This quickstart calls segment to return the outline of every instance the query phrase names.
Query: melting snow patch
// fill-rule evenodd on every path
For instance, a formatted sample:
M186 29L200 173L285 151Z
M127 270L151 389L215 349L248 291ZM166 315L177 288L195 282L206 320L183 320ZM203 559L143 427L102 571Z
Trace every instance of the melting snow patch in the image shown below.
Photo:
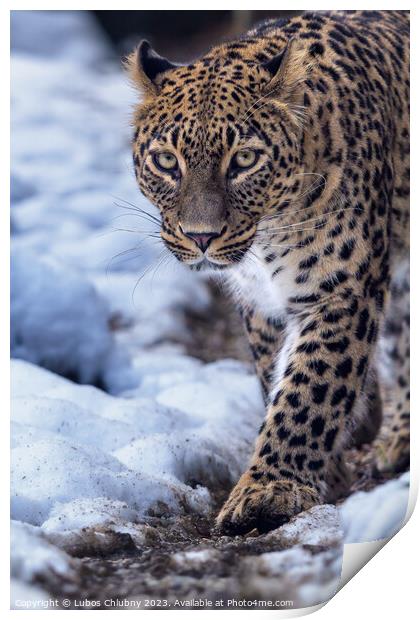
M353 494L340 506L340 512L345 534L345 543L367 542L384 539L394 535L403 525L408 505L409 483L409 472L405 472L400 478L388 482L368 492L361 491Z
M232 483L244 462L239 463L241 454L245 460L252 447L251 440L263 412L256 389L253 395L247 383L250 379L246 368L235 374L244 381L232 386L224 401L221 391L216 392L217 377L221 373L215 367L209 375L214 382L213 396L226 414L231 406L235 413L223 420L214 414L213 408L195 404L199 414L194 416L194 406L183 412L176 398L164 397L165 404L151 398L119 398L108 395L93 387L76 385L30 363L14 360L12 366L13 425L12 430L12 517L38 526L49 522L49 532L52 526L68 520L68 513L60 513L70 503L74 517L76 505L82 511L79 529L86 518L91 525L104 525L103 515L109 510L109 502L125 502L132 515L127 521L133 521L152 511L156 514L164 512L177 513L191 511L205 514L213 507L208 488L221 488ZM236 454L229 433L233 423L239 423L244 410L250 418L235 440ZM189 387L188 373L180 384L188 394ZM91 506L80 500L95 502Z
M77 560L71 558L64 552L49 542L43 532L38 528L25 523L11 522L11 576L28 583L38 579L49 579L54 581L58 578L76 579L78 565Z

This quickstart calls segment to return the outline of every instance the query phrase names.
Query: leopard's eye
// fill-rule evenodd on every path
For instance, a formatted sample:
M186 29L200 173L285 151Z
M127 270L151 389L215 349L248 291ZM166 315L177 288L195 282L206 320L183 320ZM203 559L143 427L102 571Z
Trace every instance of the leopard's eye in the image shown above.
M233 161L234 165L238 168L245 169L249 168L254 165L257 159L257 154L255 151L248 149L244 149L237 152L234 156Z
M164 171L175 171L178 167L178 162L176 156L169 152L160 152L153 155L154 162L156 166Z

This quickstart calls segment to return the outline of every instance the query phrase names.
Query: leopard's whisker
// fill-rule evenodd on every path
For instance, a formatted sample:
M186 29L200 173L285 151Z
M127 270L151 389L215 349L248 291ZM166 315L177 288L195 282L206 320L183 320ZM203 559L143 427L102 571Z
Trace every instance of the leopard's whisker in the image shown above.
M272 232L280 230L288 229L292 227L304 225L310 222L322 219L329 215L340 213L345 211L354 209L354 207L344 207L342 208L326 212L317 216L313 217L297 222L283 225L283 226L274 227L270 227L266 229L268 232Z
M130 253L141 249L141 244L134 246L133 247L120 252L114 255L108 262L105 271L106 276L108 276L112 264L114 260L116 260L122 256L125 256Z
M156 216L137 205L120 197L114 196L112 197L117 201L121 201L126 204L121 206L118 202L114 202L115 205L121 208L124 208L128 210L133 210L144 215L144 216L149 218L159 224L161 224L161 220Z
M310 210L315 208L312 204L307 206L293 211L289 213L289 211L272 214L264 216L260 219L260 223L264 221L269 221L277 219L281 219L288 216L293 215L300 212ZM353 207L343 207L343 209L355 209L358 207ZM293 206L294 202L289 203L288 207ZM340 197L337 197L337 201L338 201Z
M138 286L143 279L156 265L157 264L153 262L148 265L143 271L137 280L132 292L131 298L133 306L134 307L135 307L134 298L134 296ZM159 255L159 256L157 260L159 265L159 263L162 257L167 251L165 246Z

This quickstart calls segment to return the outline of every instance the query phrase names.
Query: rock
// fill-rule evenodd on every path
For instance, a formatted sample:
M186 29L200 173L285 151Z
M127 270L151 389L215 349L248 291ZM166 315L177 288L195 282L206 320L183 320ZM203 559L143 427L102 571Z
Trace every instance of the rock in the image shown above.
M316 506L298 515L286 524L269 533L264 537L268 541L278 541L283 548L288 548L297 545L308 545L320 547L330 547L342 543L343 535L339 512L335 506L324 504L326 505Z

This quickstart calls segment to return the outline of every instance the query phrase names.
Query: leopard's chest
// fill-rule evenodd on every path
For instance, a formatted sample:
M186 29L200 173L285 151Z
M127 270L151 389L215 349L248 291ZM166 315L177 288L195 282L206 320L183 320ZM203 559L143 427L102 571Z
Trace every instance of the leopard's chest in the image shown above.
M293 295L296 288L294 270L291 265L272 263L267 263L258 248L253 248L252 254L248 256L236 267L228 271L228 279L233 293L242 305L256 309L262 315L266 317L280 317L285 315L289 297Z

